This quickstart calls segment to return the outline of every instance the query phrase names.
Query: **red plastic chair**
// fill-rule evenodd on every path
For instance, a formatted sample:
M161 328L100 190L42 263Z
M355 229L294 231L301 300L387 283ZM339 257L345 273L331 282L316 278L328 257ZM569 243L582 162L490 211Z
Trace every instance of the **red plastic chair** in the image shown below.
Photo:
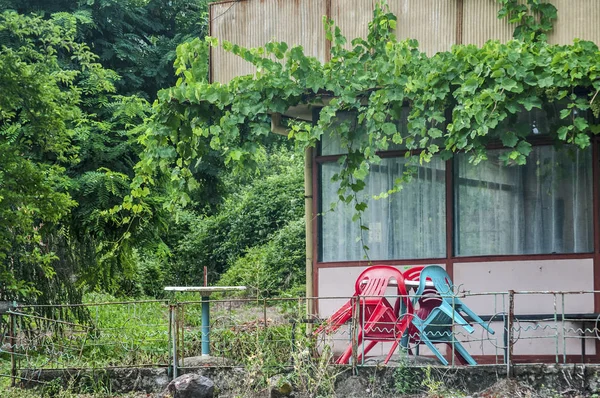
M383 265L377 265L368 268L358 277L355 283L355 293L352 299L332 315L324 326L317 329L316 333L324 331L329 333L334 331L351 319L354 311L358 311L356 315L360 325L357 342L359 347L364 340L369 342L364 348L363 352L358 356L359 360L364 356L379 342L385 342L398 341L410 325L412 316L406 314L412 314L412 304L408 297L402 273L394 267ZM395 280L397 285L395 292L399 297L393 307L388 300L385 296L386 291L392 280ZM352 354L352 345L349 346L336 362L340 364L347 364ZM385 364L389 361L398 344L395 344L386 357ZM401 306L407 309L399 319Z
M406 280L415 281L419 281L419 277L421 272L425 266L415 266L403 272L404 279Z

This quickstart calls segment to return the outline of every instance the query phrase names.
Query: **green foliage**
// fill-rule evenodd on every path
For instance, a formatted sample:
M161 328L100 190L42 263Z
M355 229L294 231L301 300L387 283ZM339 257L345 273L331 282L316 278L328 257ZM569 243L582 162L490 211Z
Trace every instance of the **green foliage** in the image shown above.
M245 286L249 289L244 293L251 297L258 297L281 296L294 287L302 286L305 281L305 226L304 219L300 218L289 223L277 231L265 245L251 247L245 255L236 260L221 277L218 284L224 286Z
M87 46L75 40L77 18L66 14L58 14L47 20L35 16L27 17L11 12L5 12L0 15L0 32L4 44L0 52L0 134L0 249L0 299L20 299L42 295L47 300L63 297L78 298L69 282L73 269L56 270L53 263L56 258L54 237L64 234L59 223L76 204L68 193L70 182L65 170L78 161L76 142L81 126L85 126L91 116L80 107L88 96L101 96L114 90L113 83L117 76L113 72L103 69ZM65 66L64 57L70 61Z
M403 395L412 394L417 394L422 392L422 381L423 375L420 369L413 367L406 361L402 361L394 371L393 376L395 392Z
M58 12L65 12L75 14L85 26L78 33L78 39L89 44L104 67L109 68L117 72L122 78L116 85L120 95L140 95L148 100L153 100L158 90L174 84L175 80L173 65L176 46L194 37L203 37L207 32L207 0L171 0L166 6L164 1L156 0L88 0L82 1L60 0L2 0L0 4L0 8L17 10L21 14L37 13L46 17Z
M349 154L339 159L344 167L334 179L340 182L339 199L344 202L354 202L357 213L364 211L366 204L357 199L356 192L361 191L371 166L380 162L378 151L386 150L393 144L405 146L413 163L429 162L433 156L440 155L446 159L459 151L470 152L473 163L485 159L487 144L500 141L507 147L503 160L512 164L524 164L532 146L525 135L499 128L505 120L520 112L542 107L544 103L563 103L568 110L561 115L565 125L554 133L557 141L582 147L589 145L589 133L599 129L575 115L597 105L600 86L600 53L595 43L577 40L570 46L549 45L538 32L547 31L554 14L551 8L532 0L527 3L533 12L541 13L540 26L536 26L510 2L503 3L505 12L513 22L526 24L536 34L520 34L524 40L514 40L504 44L491 40L480 48L470 45L457 45L449 52L440 52L430 57L419 51L416 40L397 41L394 31L396 19L384 6L377 7L366 39L355 38L348 49L346 39L332 21L325 20L326 35L331 42L331 60L323 64L316 59L305 55L301 47L290 47L285 43L271 42L260 48L248 49L225 42L222 47L254 65L258 71L256 75L239 77L226 84L207 82L198 78L202 55L207 53L200 40L181 51L179 57L185 69L176 86L160 92L155 116L143 139L145 148L137 168L139 186L150 186L157 171L169 174L174 194L170 206L183 205L188 201L184 190L193 180L188 167L208 147L220 151L226 160L239 168L254 167L260 155L260 141L269 131L268 114L283 113L291 106L324 104L316 124L299 121L291 124L290 138L302 146L314 146L326 132L341 142ZM408 129L398 129L394 121L399 120L408 104ZM342 111L356 115L352 123L340 123L336 117ZM386 194L397 191L410 175L396 180L395 187ZM216 45L216 39L208 39L207 45ZM134 202L142 202L144 197L136 197Z
M182 238L172 243L171 267L168 273L173 284L196 284L202 281L203 273L203 266L208 266L211 281L216 280L222 272L253 247L265 245L265 249L255 249L250 257L255 258L284 245L280 236L274 233L303 215L303 195L301 167L302 159L291 151L280 149L280 153L263 164L264 173L252 176L230 176L225 183L230 193L214 215L188 216L181 220L184 225L179 226L184 232L175 232ZM289 256L268 255L273 265L278 261L283 265L297 264L297 249L303 243L295 239L299 226L290 226L288 231L295 234L292 243L286 252ZM283 286L289 287L295 283L297 275L280 274L287 279ZM273 239L277 242L266 243Z
M553 29L553 24L557 17L557 10L555 6L550 3L539 0L529 0L525 3L514 0L496 0L502 6L498 13L498 18L502 19L506 18L509 23L517 24L513 36L517 39L525 39L546 40L545 34Z

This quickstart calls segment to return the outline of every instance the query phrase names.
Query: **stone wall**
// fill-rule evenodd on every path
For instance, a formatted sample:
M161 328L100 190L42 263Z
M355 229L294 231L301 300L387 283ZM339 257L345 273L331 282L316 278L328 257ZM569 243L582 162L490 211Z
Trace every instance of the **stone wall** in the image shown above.
M497 365L484 365L473 367L412 366L400 367L387 367L367 366L358 368L355 375L350 367L336 367L336 396L352 398L400 396L412 387L423 388L422 381L466 394L472 394L486 389L506 378L507 370L505 366ZM73 369L22 371L20 376L22 379L21 386L28 388L34 387L43 382L48 382L59 379L66 385L70 383L74 387L104 386L114 393L141 391L148 393L162 392L171 379L167 368L111 368L99 370L77 370ZM517 365L513 367L514 379L527 385L537 392L546 391L550 394L590 396L594 394L600 394L600 365ZM243 368L235 367L180 368L179 374L195 372L203 375L213 380L219 392L219 397L226 397L241 393L240 389L247 388L245 397L250 395L249 387L253 375L248 374Z

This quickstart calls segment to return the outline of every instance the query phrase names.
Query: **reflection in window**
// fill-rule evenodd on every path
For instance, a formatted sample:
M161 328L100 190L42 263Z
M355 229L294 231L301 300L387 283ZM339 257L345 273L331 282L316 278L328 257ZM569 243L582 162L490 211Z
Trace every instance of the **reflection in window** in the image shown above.
M557 150L549 146L533 147L525 166L507 166L498 158L502 151L488 151L488 160L476 165L468 163L468 155L457 155L455 162L455 254L459 256L568 253L583 253L593 251L591 150L579 150L572 148Z
M361 224L369 228L363 232L363 242L358 239L361 235L360 222L353 222L352 218L355 213L353 205L338 203L334 212L328 211L330 204L337 201L337 191L339 184L331 182L331 177L341 169L339 163L326 163L321 166L321 200L323 212L321 228L321 262L342 261L356 261L366 258L362 248L363 243L369 247L368 256L372 260L435 258L446 257L445 244L445 162L435 157L430 163L417 167L415 176L411 182L405 184L403 189L385 199L376 200L371 198L392 188L395 180L402 175L407 160L403 158L382 159L380 165L373 165L366 182L368 186L359 194L368 199L368 208L364 213Z

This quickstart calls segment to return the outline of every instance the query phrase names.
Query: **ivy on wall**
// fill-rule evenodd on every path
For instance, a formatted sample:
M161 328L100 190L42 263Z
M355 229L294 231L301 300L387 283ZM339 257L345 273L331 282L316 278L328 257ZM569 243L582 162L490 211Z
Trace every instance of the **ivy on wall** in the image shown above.
M486 159L486 148L490 142L501 142L506 149L503 161L523 165L532 148L525 133L497 128L513 115L554 103L565 105L560 114L562 125L555 133L556 141L583 147L590 145L590 135L599 133L600 127L581 115L592 108L597 119L600 108L600 53L596 44L576 39L571 45L551 45L544 39L556 17L555 6L535 0L522 4L514 0L497 0L502 5L498 16L516 24L515 39L504 44L491 40L479 48L473 45L457 45L450 51L428 56L420 51L415 40L397 40L394 33L396 18L384 4L377 6L366 39L356 38L349 44L332 20L324 20L327 38L331 43L331 59L324 63L306 55L300 46L290 47L284 42L269 42L264 47L249 49L223 41L223 48L253 64L257 70L256 75L237 77L227 84L207 83L207 45L218 46L217 39L196 40L179 46L176 66L179 79L175 87L160 92L154 116L140 141L146 149L137 167L136 188L124 205L143 214L143 199L159 174L166 176L174 194L171 205L185 205L188 200L185 190L194 184L189 170L210 148L222 151L226 162L234 167L249 167L262 155L261 142L270 132L270 113L284 113L292 106L323 106L315 124L291 120L289 138L303 146L313 146L326 134L332 134L349 152L340 159L343 168L333 179L340 183L339 196L341 201L354 204L358 218L367 205L357 199L371 166L380 162L378 152L386 150L392 145L404 145L412 162L429 162L434 155L449 158L458 151L469 153L472 163ZM409 171L397 179L395 186L387 195L399 189L410 176ZM408 108L407 129L399 129L397 122ZM356 120L340 121L336 116L341 112L352 112Z

